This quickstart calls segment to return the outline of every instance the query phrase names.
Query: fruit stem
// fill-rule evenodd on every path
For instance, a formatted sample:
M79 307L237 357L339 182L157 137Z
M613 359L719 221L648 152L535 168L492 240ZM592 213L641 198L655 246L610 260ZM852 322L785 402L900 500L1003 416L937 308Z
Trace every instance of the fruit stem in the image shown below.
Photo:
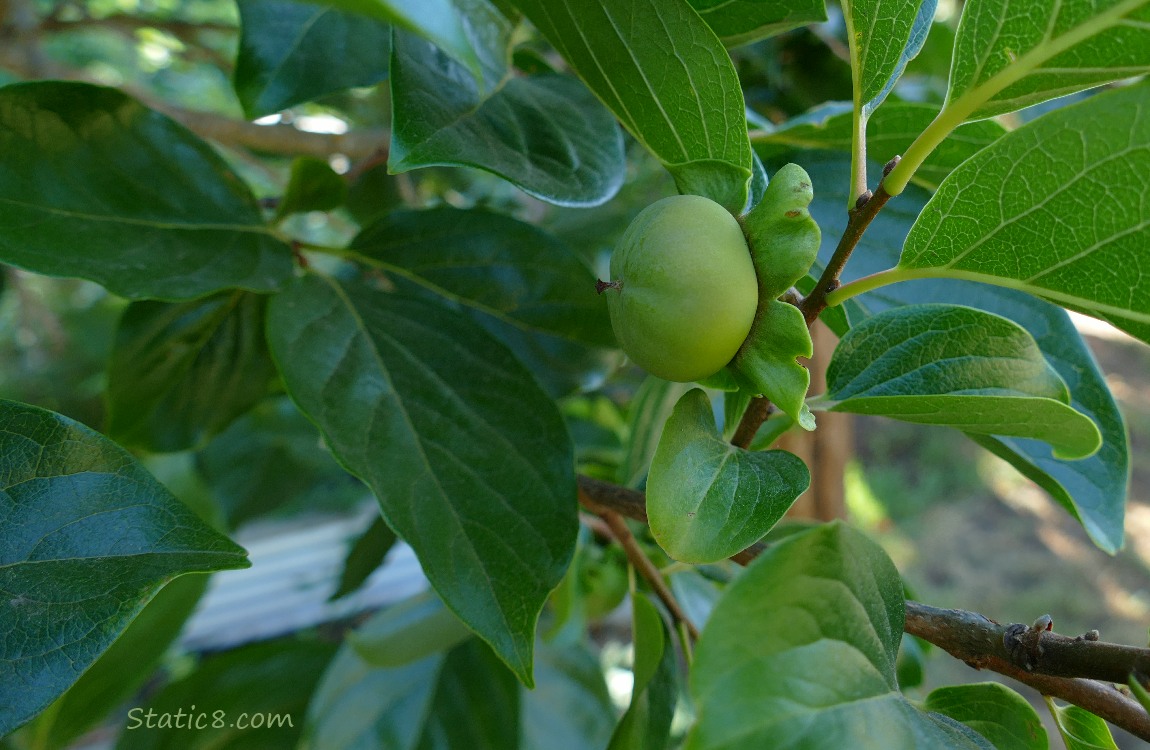
M607 290L611 289L616 290L621 290L623 286L622 280L615 280L607 282L601 280L597 280L595 285L596 293L601 295Z

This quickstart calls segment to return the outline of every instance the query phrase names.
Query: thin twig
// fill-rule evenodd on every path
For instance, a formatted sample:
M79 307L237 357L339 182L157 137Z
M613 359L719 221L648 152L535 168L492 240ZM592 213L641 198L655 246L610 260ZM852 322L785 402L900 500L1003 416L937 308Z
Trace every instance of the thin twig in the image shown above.
M600 514L610 528L616 540L624 550L633 567L647 582L665 606L674 620L685 628L693 640L697 640L699 636L698 630L685 613L664 581L660 572L642 550L619 513L606 509Z
M760 396L753 398L744 413L730 442L735 446L745 449L749 447L759 429L773 411L772 405L769 399Z
M1110 682L1125 682L1131 673L1150 674L1150 649L1100 642L1093 632L1074 638L1059 635L1039 627L1003 626L973 612L941 609L907 600L904 631L928 641L975 668L986 669L1012 678L1046 695L1075 704L1141 738L1150 742L1150 716L1142 706L1113 687ZM636 520L647 521L644 493L579 476L579 500L585 507L600 515L613 512ZM765 544L757 543L730 559L745 566L768 548Z

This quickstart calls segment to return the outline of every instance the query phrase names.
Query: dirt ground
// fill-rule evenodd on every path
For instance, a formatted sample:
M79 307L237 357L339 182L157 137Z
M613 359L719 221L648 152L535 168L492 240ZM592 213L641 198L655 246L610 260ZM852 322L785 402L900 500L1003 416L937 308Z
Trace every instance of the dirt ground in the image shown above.
M1031 622L1041 614L1051 614L1057 631L1071 635L1098 628L1104 640L1145 646L1150 624L1150 348L1112 330L1093 326L1084 331L1128 423L1132 469L1124 550L1113 557L1096 548L1079 525L1045 493L1005 464L953 431L924 428L876 420L858 420L855 425L857 460L847 470L846 488L848 511L856 522L879 536L919 600L935 605L975 610L999 622ZM918 698L934 686L992 679L936 650L928 662L925 685ZM1150 748L1150 744L1115 732L1122 749ZM1022 689L1046 719L1049 714L1031 690ZM1053 748L1062 747L1049 724Z

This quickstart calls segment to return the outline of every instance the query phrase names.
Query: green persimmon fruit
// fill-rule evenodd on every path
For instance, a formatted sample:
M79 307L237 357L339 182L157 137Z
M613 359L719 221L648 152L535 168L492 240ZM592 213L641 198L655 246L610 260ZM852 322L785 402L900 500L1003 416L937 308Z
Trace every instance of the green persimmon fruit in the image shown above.
M635 363L657 377L680 382L695 381L715 374L731 361L751 329L758 303L758 285L750 251L738 221L720 204L700 196L680 195L661 199L640 212L627 228L610 261L611 282L600 282L600 290L607 294L612 325L619 345Z

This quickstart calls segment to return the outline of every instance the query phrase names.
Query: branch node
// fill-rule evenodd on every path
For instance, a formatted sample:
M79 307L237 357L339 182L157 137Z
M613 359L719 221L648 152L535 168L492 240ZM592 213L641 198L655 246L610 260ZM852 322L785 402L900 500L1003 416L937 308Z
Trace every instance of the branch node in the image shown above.
M870 190L866 190L857 197L855 204L855 209L862 208L873 197L874 193Z
M883 177L889 175L901 160L901 155L897 155L887 162L882 171Z

